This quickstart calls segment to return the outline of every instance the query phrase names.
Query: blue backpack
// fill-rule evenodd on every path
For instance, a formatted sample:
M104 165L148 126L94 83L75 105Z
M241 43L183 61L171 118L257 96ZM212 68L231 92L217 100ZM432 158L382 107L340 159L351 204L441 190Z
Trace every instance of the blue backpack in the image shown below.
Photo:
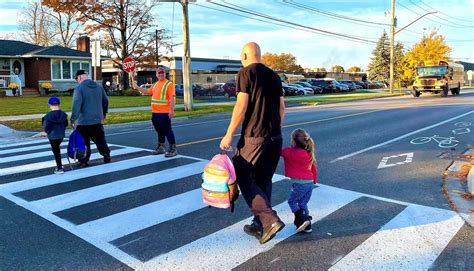
M75 130L70 134L68 144L67 153L68 157L72 158L75 160L79 160L85 157L87 153L87 148L85 144L84 138L82 136L79 131Z

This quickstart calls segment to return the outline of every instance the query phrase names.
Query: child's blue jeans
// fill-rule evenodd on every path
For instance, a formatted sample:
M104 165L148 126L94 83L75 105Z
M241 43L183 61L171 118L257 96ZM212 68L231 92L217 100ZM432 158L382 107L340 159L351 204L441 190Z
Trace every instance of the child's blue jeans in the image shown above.
M305 215L309 215L309 212L307 204L309 201L311 197L313 188L313 183L293 183L289 199L288 198L288 203L292 212L294 213L301 209L305 210Z

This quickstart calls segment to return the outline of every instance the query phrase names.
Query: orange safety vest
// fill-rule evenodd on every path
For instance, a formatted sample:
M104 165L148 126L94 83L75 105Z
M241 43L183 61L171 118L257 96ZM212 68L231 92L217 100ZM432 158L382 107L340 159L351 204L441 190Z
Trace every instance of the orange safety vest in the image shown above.
M171 81L164 79L166 80L161 80L157 82L151 87L149 88L147 92L152 95L151 104L151 108L153 113L169 113L171 108L170 107L170 101L171 97L175 96L175 91L174 86Z

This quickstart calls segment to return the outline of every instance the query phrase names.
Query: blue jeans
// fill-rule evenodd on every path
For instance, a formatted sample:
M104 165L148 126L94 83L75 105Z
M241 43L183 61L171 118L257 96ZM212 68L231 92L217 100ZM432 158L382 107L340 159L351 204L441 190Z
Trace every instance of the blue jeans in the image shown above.
M288 198L288 203L292 212L294 213L301 209L305 210L305 215L309 215L309 212L307 204L309 201L311 197L313 188L313 183L293 183L289 199Z
M171 127L171 120L169 117L168 113L152 113L152 122L155 129L158 134L158 142L161 143L165 143L165 138L167 139L169 144L175 144L175 137L173 131Z

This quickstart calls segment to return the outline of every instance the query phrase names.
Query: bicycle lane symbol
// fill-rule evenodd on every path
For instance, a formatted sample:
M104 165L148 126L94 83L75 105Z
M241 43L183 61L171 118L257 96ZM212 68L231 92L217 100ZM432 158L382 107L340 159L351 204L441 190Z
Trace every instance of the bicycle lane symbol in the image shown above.
M470 133L471 132L470 128L467 127L472 126L474 126L471 122L458 122L453 125L460 128L452 129L453 134L457 135Z
M454 137L443 137L438 135L434 135L430 137L421 137L415 138L410 141L411 144L419 145L420 144L424 144L428 143L432 141L438 143L438 147L443 148L452 148L457 146L457 145L461 142Z

